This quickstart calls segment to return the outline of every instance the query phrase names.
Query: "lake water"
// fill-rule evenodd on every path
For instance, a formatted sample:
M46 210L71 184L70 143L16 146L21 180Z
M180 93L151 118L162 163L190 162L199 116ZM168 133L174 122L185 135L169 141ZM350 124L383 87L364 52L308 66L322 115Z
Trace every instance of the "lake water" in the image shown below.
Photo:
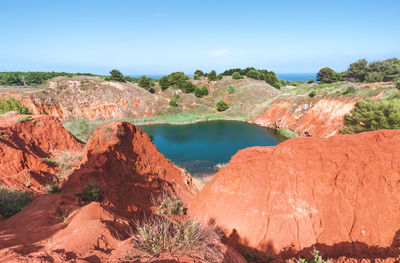
M199 177L215 173L221 165L225 165L238 150L253 146L272 146L277 144L281 141L275 137L272 130L266 128L243 122L231 121L209 121L192 124L182 125L170 125L164 124L137 126L151 137L158 150L167 158L179 166L185 168L192 176Z

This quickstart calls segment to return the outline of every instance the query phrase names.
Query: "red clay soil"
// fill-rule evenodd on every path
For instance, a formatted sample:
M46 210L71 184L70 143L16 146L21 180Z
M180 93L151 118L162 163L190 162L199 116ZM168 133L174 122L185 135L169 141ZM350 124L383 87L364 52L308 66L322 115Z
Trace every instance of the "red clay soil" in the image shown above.
M147 135L131 124L124 122L117 122L100 126L95 132L85 147L80 165L72 173L63 185L61 193L39 195L24 209L10 218L0 221L0 262L125 262L126 255L131 252L129 234L132 230L132 220L151 215L154 208L150 200L152 195L156 196L163 191L169 191L175 193L187 204L198 191L191 177L160 154ZM34 123L20 123L20 136L27 133L24 129L30 130L37 140L34 144L44 152L56 149L80 150L82 143L71 141L61 136L65 130L60 126L47 126L42 122L47 118L46 124L56 119L52 117L34 117L39 126ZM74 192L82 192L84 187L93 183L100 187L100 202L84 203ZM221 243L220 247L224 252L224 262L246 262L241 255ZM190 258L175 258L166 256L149 261L151 262L195 262ZM53 133L59 134L59 143L40 141ZM34 130L42 126L42 134ZM13 130L4 124L1 128ZM8 125L14 125L12 120L8 120ZM149 262L140 259L136 262ZM21 138L20 142L28 143ZM4 156L10 158L5 151ZM53 129L47 131L45 127ZM65 139L65 144L60 143ZM27 154L22 148L23 154Z
M23 121L26 116L20 115L16 115L8 119L0 118L0 184L4 186L35 192L43 192L45 183L51 183L53 177L58 173L58 169L46 162L44 158L52 158L59 153L67 153L73 155L83 150L83 143L78 140L65 129L57 118L50 116L33 116L31 120L27 120Z
M272 253L286 260L296 255L309 255L314 244L324 255L336 258L342 256L371 259L400 256L400 194L400 130L382 130L354 135L335 136L328 138L297 138L286 141L275 147L255 147L241 150L232 158L227 167L221 169L189 205L189 214L199 220L213 219L221 227L232 242L242 246Z

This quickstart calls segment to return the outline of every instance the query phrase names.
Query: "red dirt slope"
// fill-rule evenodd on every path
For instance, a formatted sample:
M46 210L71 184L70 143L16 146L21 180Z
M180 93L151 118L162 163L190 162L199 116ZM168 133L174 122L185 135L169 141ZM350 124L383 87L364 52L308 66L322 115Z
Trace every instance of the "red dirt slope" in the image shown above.
M400 219L400 130L381 130L355 135L334 136L329 138L302 138L292 139L274 147L255 147L241 150L232 158L227 167L220 170L214 177L211 183L206 184L189 206L189 213L197 219L214 219L225 231L228 236L246 246L279 254L283 257L289 258L300 250L307 255L314 244L325 254L333 257L344 256L355 256L363 258L387 257L400 255L399 245Z
M10 118L0 118L0 184L17 189L22 189L30 191L39 192L43 191L45 184L51 182L52 178L57 174L57 169L45 162L44 158L51 158L58 154L63 153L74 154L83 150L83 143L78 140L67 131L63 127L59 120L52 116L33 116L31 120L23 120L27 116L20 115L16 115Z

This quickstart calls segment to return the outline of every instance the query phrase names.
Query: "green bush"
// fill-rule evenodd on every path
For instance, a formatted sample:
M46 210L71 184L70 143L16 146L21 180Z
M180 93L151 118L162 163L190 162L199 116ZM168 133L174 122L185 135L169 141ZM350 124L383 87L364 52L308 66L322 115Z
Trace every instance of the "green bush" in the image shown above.
M382 73L378 72L371 72L367 73L365 80L366 82L371 83L378 82L382 82L384 78Z
M317 81L318 81L323 84L326 83L333 83L338 81L341 79L340 74L336 72L332 69L327 67L323 68L317 73Z
M194 74L200 76L198 77L204 76L204 72L201 70L196 70L194 73Z
M131 256L128 256L128 259L146 258L152 258L167 254L174 257L187 256L203 261L210 262L221 262L224 256L217 245L221 241L221 237L213 225L205 225L189 220L173 222L166 218L161 216L152 216L150 218L135 222L135 231L132 235L131 241L132 247Z
M228 109L229 107L228 103L224 100L220 100L217 104L217 110L221 112L222 111L224 111Z
M234 85L230 85L228 88L228 93L231 94L235 93L236 91L236 89Z
M174 107L178 107L177 100L176 98L172 98L169 103L169 105Z
M200 76L196 74L194 74L193 79L196 80L200 80Z
M96 184L93 181L91 184L84 187L83 192L76 192L75 195L77 195L82 201L90 203L91 201L98 202L100 199L100 187Z
M17 100L13 97L10 97L5 100L0 100L0 114L1 114L12 111L16 111L21 114L29 114L29 110Z
M28 121L33 122L31 123L36 123L36 121L31 117L33 116L28 116L30 115L26 116L25 116L18 119L18 122L21 123Z
M204 96L207 96L209 93L207 86L201 86L203 87L196 86L195 91L194 89L195 96L200 98Z
M350 86L346 88L346 90L341 94L346 95L353 94L355 91L356 90L354 86Z
M312 78L311 78L306 82L309 84L310 84L314 83L314 79Z
M17 213L28 204L32 201L33 197L32 193L27 192L19 191L13 189L9 189L2 186L0 186L0 215L1 215L7 218Z
M217 79L216 71L214 70L212 70L207 76L209 81L216 81Z
M234 80L243 79L243 76L238 72L234 72L232 75L232 77Z
M174 195L171 195L167 193L163 193L161 197L160 205L155 202L152 203L157 206L158 206L157 211L158 214L163 215L182 215L185 213L185 209L182 202L179 198Z
M309 94L309 98L310 96L311 98L315 96L317 93L314 89L313 92L312 90Z
M45 157L44 156L43 161L50 166L55 167L58 165L56 161L53 159L49 157Z
M164 90L169 89L167 88L171 85L170 84L167 77L165 76L164 76L160 78L159 83L160 86L162 90Z
M395 99L384 101L379 101L368 99L357 102L354 109L350 111L350 113L345 116L345 121L344 123L347 127L348 132L357 133L366 131L370 131L382 129L400 129L400 99Z
M260 79L261 75L259 71L254 69L252 70L251 70L245 75L249 78L257 80Z
M394 84L396 88L400 90L400 78L399 78L395 80Z
M119 70L115 69L114 69L110 71L110 75L109 80L111 80L121 82L126 82L123 75Z
M313 252L312 253L313 258L311 259L305 259L301 258L296 260L296 263L329 263L330 261L323 260L322 256L321 256L319 251L318 250L314 248Z
M60 182L59 182L58 178L53 178L52 182L49 184L47 184L45 188L46 192L51 194L52 193L60 192L61 190L60 186Z

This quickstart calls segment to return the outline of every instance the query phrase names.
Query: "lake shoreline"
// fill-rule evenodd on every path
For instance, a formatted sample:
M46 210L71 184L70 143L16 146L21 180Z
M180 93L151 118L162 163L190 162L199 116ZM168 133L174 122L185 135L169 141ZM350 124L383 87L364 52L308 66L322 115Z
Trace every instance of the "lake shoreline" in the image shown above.
M141 121L142 122L130 122L136 126L156 125L158 124L175 125L185 125L198 123L202 122L215 121L234 121L243 122L247 123L254 124L261 127L265 127L256 124L255 122L247 120L242 119L228 118L209 118L205 119L199 119L191 121L174 122L168 121L163 121L157 120L145 122Z

